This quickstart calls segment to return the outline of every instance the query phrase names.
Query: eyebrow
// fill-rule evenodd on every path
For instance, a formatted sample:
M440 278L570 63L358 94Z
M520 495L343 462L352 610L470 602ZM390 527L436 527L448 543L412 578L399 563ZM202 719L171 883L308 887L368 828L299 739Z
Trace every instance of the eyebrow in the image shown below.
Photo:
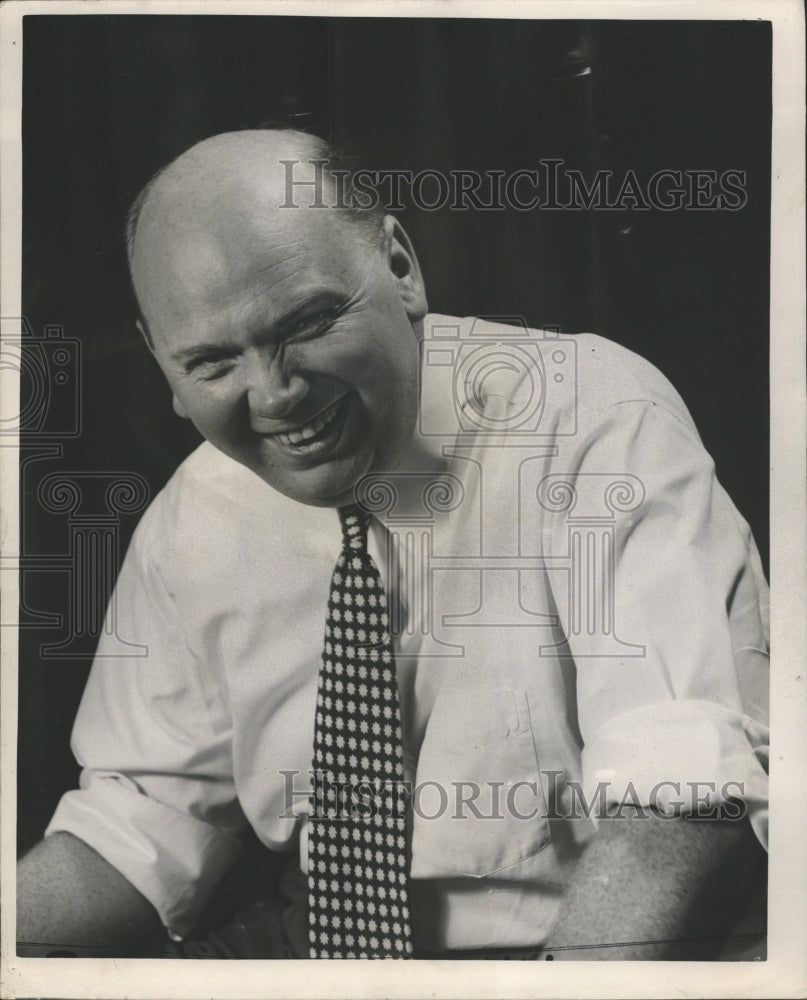
M235 345L231 345L220 343L213 343L209 344L198 344L178 351L170 355L171 359L178 362L187 362L203 356L222 355L226 355L235 349Z
M292 305L269 327L267 332L277 332L282 336L282 331L307 310L326 302L332 304L335 310L341 309L350 298L343 293L330 288L320 288L315 291L306 294L305 298ZM236 345L219 342L196 344L179 350L169 355L173 361L186 363L203 356L224 356L236 349Z

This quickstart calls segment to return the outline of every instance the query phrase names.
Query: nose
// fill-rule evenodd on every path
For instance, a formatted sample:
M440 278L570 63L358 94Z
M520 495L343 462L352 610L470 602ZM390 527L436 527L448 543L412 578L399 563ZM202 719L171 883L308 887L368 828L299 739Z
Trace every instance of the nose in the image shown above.
M281 349L268 355L262 352L249 359L247 366L247 394L251 418L256 425L257 430L261 420L279 420L287 417L306 396L309 389L307 380L295 369L289 370L290 366Z

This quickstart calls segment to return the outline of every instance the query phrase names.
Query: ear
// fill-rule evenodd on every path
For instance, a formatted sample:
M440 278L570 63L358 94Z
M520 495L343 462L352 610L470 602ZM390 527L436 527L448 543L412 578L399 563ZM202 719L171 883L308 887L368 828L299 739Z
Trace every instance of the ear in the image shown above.
M135 324L137 328L144 340L149 350L156 359L153 341L142 318L137 318ZM178 416L184 419L189 419L188 415L184 407L175 394L172 396L172 403L174 411Z
M145 323L139 316L134 323L136 327L143 339L150 352L154 354L154 348L153 341L145 325Z
M189 417L183 405L175 394L172 396L172 403L174 411L180 418L189 419Z
M400 297L411 323L420 323L428 311L425 289L419 264L410 240L400 223L393 215L386 215L382 225L382 251L387 265L396 283Z

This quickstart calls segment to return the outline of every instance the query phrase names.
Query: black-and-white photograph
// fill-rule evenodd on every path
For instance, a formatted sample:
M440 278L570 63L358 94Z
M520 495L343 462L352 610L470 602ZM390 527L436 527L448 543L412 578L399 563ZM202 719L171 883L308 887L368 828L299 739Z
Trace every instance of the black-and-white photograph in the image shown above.
M159 2L140 13L37 11L21 18L21 309L2 312L2 369L19 379L19 405L3 404L3 447L18 449L19 546L3 553L3 582L18 581L18 605L4 601L3 634L16 636L16 959L161 959L176 977L184 959L399 959L413 962L560 962L764 963L768 956L768 880L772 23L765 19L632 19L487 16L349 16L163 9Z

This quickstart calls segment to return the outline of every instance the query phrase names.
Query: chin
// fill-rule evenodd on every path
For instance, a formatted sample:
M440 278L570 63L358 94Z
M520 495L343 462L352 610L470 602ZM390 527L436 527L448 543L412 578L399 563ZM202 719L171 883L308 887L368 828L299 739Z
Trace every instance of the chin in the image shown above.
M355 488L366 473L365 469L358 470L354 469L324 470L322 476L314 475L306 476L304 481L294 478L280 481L277 476L263 475L260 469L254 470L269 486L290 499L305 505L317 507L339 507L355 503Z
M324 493L305 493L300 491L278 490L297 503L320 508L336 508L355 504L355 486L346 490Z

